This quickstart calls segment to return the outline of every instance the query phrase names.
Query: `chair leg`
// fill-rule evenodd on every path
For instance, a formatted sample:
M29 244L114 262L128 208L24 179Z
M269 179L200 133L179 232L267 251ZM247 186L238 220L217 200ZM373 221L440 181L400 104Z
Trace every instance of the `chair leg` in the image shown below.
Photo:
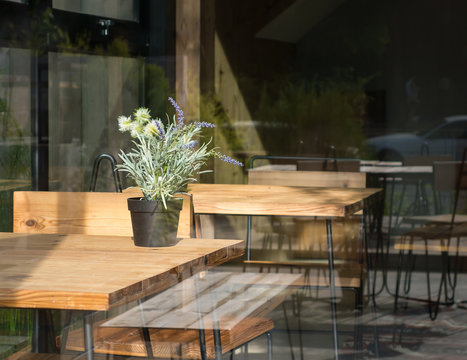
M443 251L441 255L442 257L442 273L438 290L436 301L433 301L431 295L430 268L428 258L428 249L427 242L425 239L425 251L426 263L427 285L428 301L428 305L429 315L430 319L434 321L437 317L439 309L440 301L443 288L446 284L446 266L447 252Z
M410 291L411 287L411 285L412 275L415 268L416 259L416 255L414 255L412 250L408 250L407 261L407 269L405 273L404 280L404 284L403 291L405 295L408 295Z
M273 355L272 342L272 336L271 332L268 331L266 334L267 335L268 353L268 360L272 360Z
M285 302L283 302L282 305L284 316L285 323L287 331L287 333L289 344L291 359L291 360L295 360L295 356L294 355L292 339L291 335L291 331L288 319L287 312L285 306Z
M397 311L398 307L399 290L400 286L402 268L403 256L403 251L402 248L399 252L398 263L397 267L396 280L396 288L394 296L394 312ZM402 245L405 243L403 241Z
M297 322L298 324L299 340L300 355L300 359L302 360L304 359L303 346L303 337L301 323L301 313L302 299L302 295L300 294L297 295L298 315Z
M336 299L335 286L334 265L333 250L332 229L332 225L331 220L327 219L326 222L326 231L327 235L328 255L329 276L330 290L331 304L332 322L333 338L334 352L334 359L339 359L339 345L337 327L337 318Z
M454 273L452 279L451 276L451 263L448 255L447 270L447 278L450 290L451 290L451 295L446 297L446 302L449 302L453 304L455 301L455 289L457 285L457 276L460 269L459 253L460 237L458 237L457 240L456 249L456 253L453 266L454 268ZM449 241L448 244L449 246Z

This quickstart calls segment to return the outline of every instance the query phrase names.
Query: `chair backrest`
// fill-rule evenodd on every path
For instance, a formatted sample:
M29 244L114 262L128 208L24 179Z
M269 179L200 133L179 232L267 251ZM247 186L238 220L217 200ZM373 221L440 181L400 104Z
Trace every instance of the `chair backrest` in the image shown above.
M362 188L366 187L366 173L356 172L315 171L266 171L250 169L248 172L248 183L256 185L279 185L302 186L329 187Z
M435 190L441 191L450 190L456 190L458 184L459 186L459 190L467 190L467 174L461 174L462 168L462 161L447 161L445 162L433 162L433 172L434 180L433 185Z
M443 190L455 190L454 202L451 219L451 228L454 227L460 191L467 189L467 147L463 151L462 161L458 162L437 162L433 164L434 180L434 189L438 191Z
M133 236L130 214L127 205L127 198L139 196L140 192L130 191L122 193L100 192L73 192L31 191L18 191L14 193L13 216L13 231L24 233L75 234L98 235ZM179 237L187 237L191 233L190 222L190 201L188 197L184 203L179 223Z
M436 162L440 162L451 161L452 157L449 155L422 155L418 156L405 156L403 159L403 165L406 166L430 166L434 164Z

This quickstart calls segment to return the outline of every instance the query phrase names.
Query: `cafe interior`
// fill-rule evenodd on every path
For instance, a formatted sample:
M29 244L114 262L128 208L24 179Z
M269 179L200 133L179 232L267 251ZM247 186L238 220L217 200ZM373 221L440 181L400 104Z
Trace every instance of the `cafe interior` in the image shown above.
M0 360L228 359L467 359L467 227L467 29L464 16L467 2L459 0L0 0ZM154 146L147 166L189 154L203 159L177 168L189 174L173 196L164 192L162 174L146 179L163 200L158 202L171 213L165 199L177 202L176 219L164 220L175 238L164 243L161 224L149 243L139 242L129 199L147 198L147 189L133 175L147 159L132 157L131 149L153 136L164 143L189 130L190 141L166 151ZM151 123L140 132L129 122L140 118Z

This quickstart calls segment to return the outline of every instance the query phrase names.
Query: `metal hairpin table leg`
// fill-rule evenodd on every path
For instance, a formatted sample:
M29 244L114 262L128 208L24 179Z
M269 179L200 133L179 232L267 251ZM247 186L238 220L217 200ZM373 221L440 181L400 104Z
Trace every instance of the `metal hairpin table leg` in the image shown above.
M201 305L199 301L199 289L198 280L200 276L199 272L198 274L196 274L194 278L194 282L196 301L196 306L197 312L199 315L198 323L199 329L200 354L200 356L201 360L206 360L207 358L206 343L206 339L204 322L202 318Z
M86 360L93 360L94 343L93 342L93 320L92 318L94 314L94 312L89 312L89 311L84 313L84 338L85 348Z
M143 327L141 330L142 332L146 348L147 356L148 359L153 359L154 357L153 353L152 348L151 340L149 330L147 327Z
M336 294L335 283L334 268L333 249L331 220L327 218L326 223L327 233L328 253L329 271L330 289L331 301L332 323L333 336L334 354L334 359L339 359L338 343L337 324L336 301Z
M247 260L251 260L251 237L252 221L252 217L253 216L249 215L247 217L247 230L246 249L246 258Z
M52 317L52 310L48 309L34 309L34 325L32 335L32 342L31 346L32 352L40 353L59 352L55 344L55 332Z

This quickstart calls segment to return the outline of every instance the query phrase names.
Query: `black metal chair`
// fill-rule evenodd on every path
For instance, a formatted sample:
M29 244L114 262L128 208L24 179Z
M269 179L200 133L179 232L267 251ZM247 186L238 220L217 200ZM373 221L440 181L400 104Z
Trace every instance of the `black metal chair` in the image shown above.
M414 299L426 302L428 305L429 315L432 320L436 319L441 304L448 305L453 305L459 265L459 250L460 238L467 235L467 217L457 214L460 190L467 189L467 148L465 148L461 162L435 162L433 166L434 180L433 186L436 191L455 190L452 213L448 214L440 214L429 216L418 216L407 218L405 222L411 222L414 227L402 236L400 241L394 245L399 251L399 258L397 270L396 287L394 303L394 310L398 309L399 298L413 299L409 295L411 288L412 273L414 269L416 256L414 252L418 250L423 251L425 256L425 268L427 284L427 299ZM431 283L430 274L432 270L428 259L431 252L439 253L441 257L441 277L436 297L433 299L431 291ZM403 296L400 295L402 270L405 261L405 270ZM450 250L455 252L453 264L449 256ZM452 239L457 239L456 243L452 247ZM444 302L441 302L441 297L444 292ZM407 257L404 255L407 250Z
M122 192L122 187L120 177L118 172L116 159L112 155L108 153L102 153L96 157L95 161L94 161L89 190L90 192L94 192L96 187L97 179L100 163L104 160L110 161L110 164L114 180L115 188L115 192Z

